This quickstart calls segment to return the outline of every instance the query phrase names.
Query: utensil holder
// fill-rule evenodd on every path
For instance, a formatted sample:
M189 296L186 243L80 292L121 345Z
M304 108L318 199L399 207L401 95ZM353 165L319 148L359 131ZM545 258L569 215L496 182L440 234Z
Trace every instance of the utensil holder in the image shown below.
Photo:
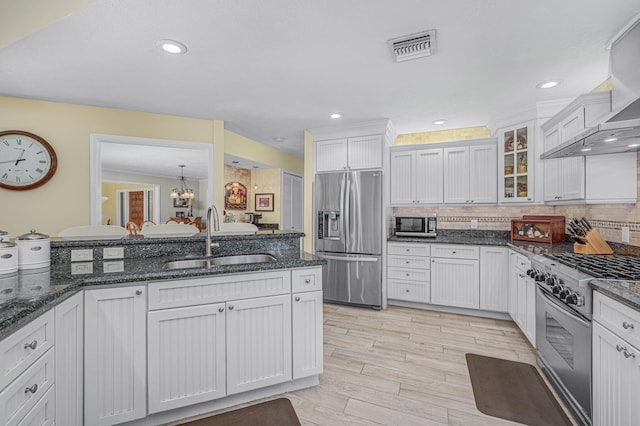
M574 243L574 253L581 254L613 254L613 251L606 241L603 238L596 229L593 229L588 232L586 236L582 238L587 244Z

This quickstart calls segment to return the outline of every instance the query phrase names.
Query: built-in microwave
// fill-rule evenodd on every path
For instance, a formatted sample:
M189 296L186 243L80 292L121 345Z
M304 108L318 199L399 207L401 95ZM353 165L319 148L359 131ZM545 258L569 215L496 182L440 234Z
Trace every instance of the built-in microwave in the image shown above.
M436 214L424 214L426 215L396 216L395 219L394 234L398 236L423 237L436 237L437 221Z

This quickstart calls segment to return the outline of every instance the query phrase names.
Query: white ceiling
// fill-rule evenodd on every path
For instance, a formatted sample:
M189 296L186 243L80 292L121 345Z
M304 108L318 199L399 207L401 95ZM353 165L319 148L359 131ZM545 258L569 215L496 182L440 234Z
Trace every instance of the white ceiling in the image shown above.
M640 2L625 0L309 0L135 0L101 0L48 26L0 50L0 94L225 121L225 128L302 158L304 129L340 125L327 116L335 110L344 114L343 123L390 117L398 134L484 125L519 108L532 107L536 101L572 97L591 90L609 76L606 44L629 19L640 12ZM393 64L386 40L429 29L437 29L437 49L432 57ZM188 54L174 57L158 50L157 41L166 37L188 45ZM562 85L544 92L534 86L548 79L562 79ZM431 121L442 117L449 121L443 126L434 126Z

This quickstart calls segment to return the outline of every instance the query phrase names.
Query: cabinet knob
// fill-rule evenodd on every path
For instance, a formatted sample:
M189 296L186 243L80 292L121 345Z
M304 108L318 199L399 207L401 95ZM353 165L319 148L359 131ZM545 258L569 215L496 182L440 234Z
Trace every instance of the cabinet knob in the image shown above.
M141 295L142 293L142 291L140 290L136 290L135 294L137 295Z
M456 254L456 251L452 251L452 254Z
M233 305L229 305L228 308L229 310L233 310L234 308L234 306Z
M411 275L408 273L406 273L406 276L408 277Z
M408 289L406 289L405 292L408 293L411 291Z
M224 312L224 307L219 307L218 311L221 313Z
M627 359L631 358L635 359L636 357L635 353L630 352L626 350L626 348L625 347L624 354L625 358L627 358Z
M626 352L626 348L622 346L619 344L616 345L616 349L618 352L622 352L624 349Z
M623 328L626 329L634 329L634 324L630 323L627 323L625 320L622 324Z
M29 348L33 350L35 350L37 346L38 343L37 340L35 340L30 343L25 343L24 348L24 349L28 349Z
M296 296L295 298L295 302L296 300L297 302L301 300L300 297L301 296Z
M36 384L34 384L30 387L26 387L24 392L26 393L30 393L34 394L37 392L38 388L37 382Z
M410 264L410 261L407 261L404 263L409 264Z
M408 248L407 247L406 252L409 252L411 250Z
M311 284L311 280L312 279L309 278L305 279L305 283L309 284L310 282Z

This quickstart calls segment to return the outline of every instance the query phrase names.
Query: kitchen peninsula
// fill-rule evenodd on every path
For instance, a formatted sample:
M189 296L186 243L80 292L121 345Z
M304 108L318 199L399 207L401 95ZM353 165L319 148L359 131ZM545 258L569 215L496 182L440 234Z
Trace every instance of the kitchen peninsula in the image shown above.
M184 259L203 258L205 238L200 235L184 238L127 238L116 240L77 241L56 239L52 243L52 266L35 274L16 273L1 277L4 285L38 288L39 293L26 300L5 301L0 319L0 357L14 367L0 378L3 394L23 394L26 386L35 389L13 406L0 397L0 411L3 421L13 422L33 415L34 410L44 412L56 405L56 423L63 425L68 418L86 424L113 424L132 421L136 424L155 424L173 421L263 397L315 385L322 370L322 260L300 251L301 232L271 232L255 235L229 235L213 237L220 247L214 250L214 256L221 258L243 254L270 254L276 261L172 270L162 269L167 262ZM90 260L71 261L79 257ZM201 367L192 372L193 364Z

